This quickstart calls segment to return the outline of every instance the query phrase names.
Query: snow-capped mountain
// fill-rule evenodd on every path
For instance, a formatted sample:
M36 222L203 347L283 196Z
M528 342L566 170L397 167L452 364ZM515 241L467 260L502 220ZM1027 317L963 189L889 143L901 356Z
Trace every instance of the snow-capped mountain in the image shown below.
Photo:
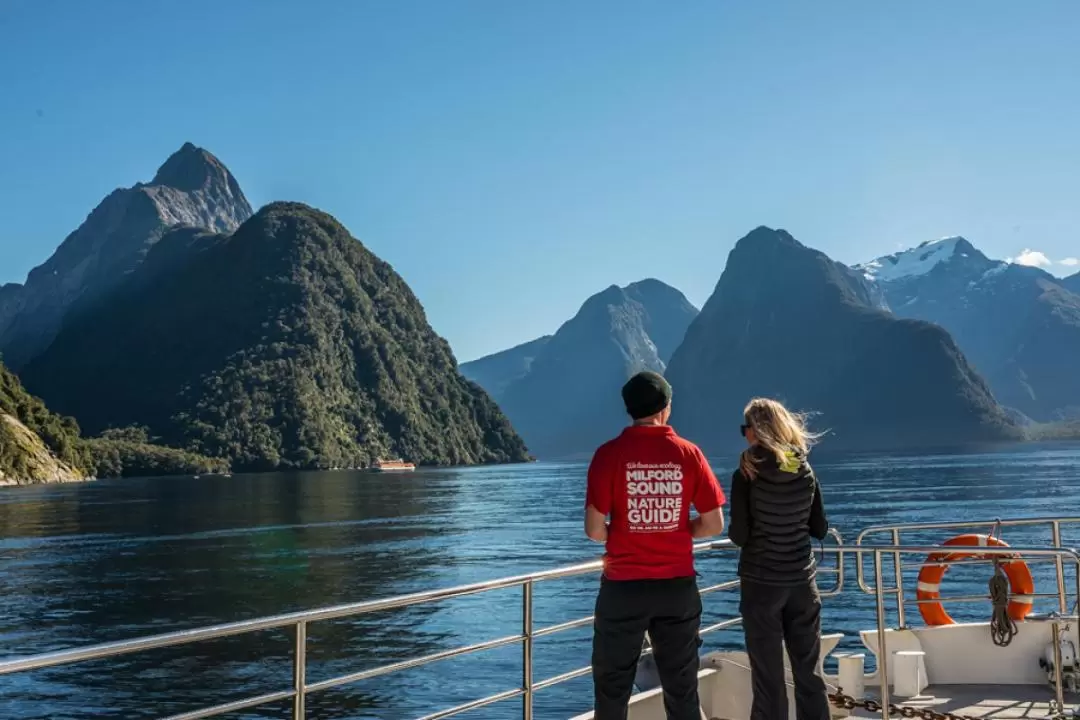
M974 365L987 379L999 402L1039 421L1080 416L1080 373L1076 373L1076 358L1080 357L1080 297L1063 286L1062 281L1040 269L989 258L963 237L947 237L855 266L869 282L880 287L891 310L901 317L932 321L948 330Z
M984 271L1006 263L992 261L975 248L964 237L954 236L925 242L912 249L902 251L855 266L869 281L892 282L921 277L943 264L951 264L954 268L961 264Z

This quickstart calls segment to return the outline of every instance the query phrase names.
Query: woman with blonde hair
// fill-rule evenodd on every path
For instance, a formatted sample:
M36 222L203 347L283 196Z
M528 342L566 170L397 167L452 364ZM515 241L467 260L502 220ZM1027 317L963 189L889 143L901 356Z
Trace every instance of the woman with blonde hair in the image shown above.
M788 712L783 655L786 646L795 683L796 720L828 720L830 714L825 683L819 671L821 601L816 584L816 567L812 538L823 540L829 530L819 484L806 456L819 437L807 430L805 416L792 412L773 399L755 398L746 406L741 431L748 444L732 481L729 536L741 549L738 572L741 582L740 608L751 669L753 693L751 720L787 720Z

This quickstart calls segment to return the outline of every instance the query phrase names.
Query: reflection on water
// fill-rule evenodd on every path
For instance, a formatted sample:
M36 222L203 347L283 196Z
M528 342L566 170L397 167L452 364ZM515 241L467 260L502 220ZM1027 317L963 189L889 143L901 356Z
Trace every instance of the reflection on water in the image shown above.
M434 471L392 476L339 472L113 481L79 485L9 489L0 494L0 627L6 654L24 654L483 580L593 558L598 552L581 534L584 465L538 465ZM1057 446L962 455L817 457L830 519L852 543L855 529L883 523L1064 514L1080 500L1080 449ZM291 637L287 631L270 632L0 679L0 716L7 718L153 718L289 686ZM360 618L316 624L309 629L309 682L520 631L519 588ZM409 718L519 685L521 672L520 649L512 646L310 696L309 718ZM535 623L541 626L590 614L596 578L577 578L538 585ZM537 641L535 677L547 677L588 664L589 629L585 628ZM827 604L826 630L852 635L873 624L873 598L851 592ZM590 685L587 677L537 694L537 717L566 717L589 707ZM736 558L724 552L699 562L705 583L730 578ZM983 591L986 569L953 568L945 582ZM706 623L734 613L735 595L712 595L707 603ZM517 718L519 705L514 701L472 713L475 718ZM1049 535L1010 529L1004 538L1011 544L1047 543ZM233 715L248 718L288 718L285 705ZM956 619L986 617L988 605L949 608ZM739 645L738 630L708 637L707 647ZM1053 592L1050 566L1033 567L1040 591ZM906 583L912 589L919 558L908 557ZM940 542L944 534L904 537L905 542ZM1065 528L1066 544L1080 540L1080 527ZM716 468L733 466L732 458L715 458Z

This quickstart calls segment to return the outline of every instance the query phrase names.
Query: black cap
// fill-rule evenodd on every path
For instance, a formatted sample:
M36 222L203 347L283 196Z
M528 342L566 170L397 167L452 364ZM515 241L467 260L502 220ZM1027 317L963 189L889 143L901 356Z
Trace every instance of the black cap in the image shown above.
M671 401L672 391L670 384L660 374L650 371L643 371L630 378L622 389L622 395L628 414L635 420L652 416L667 408Z

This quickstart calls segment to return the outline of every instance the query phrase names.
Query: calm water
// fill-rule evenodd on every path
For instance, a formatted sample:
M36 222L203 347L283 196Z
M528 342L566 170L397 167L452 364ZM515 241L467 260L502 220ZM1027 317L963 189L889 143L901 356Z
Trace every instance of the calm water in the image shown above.
M232 478L130 480L0 491L0 633L4 655L18 655L465 583L590 559L598 553L581 535L584 465L541 465L423 472L393 477L344 472L236 476ZM852 542L857 528L879 523L1080 513L1080 447L1059 446L963 455L817 458L831 522ZM0 679L0 718L155 718L241 697L287 688L290 682L289 636L279 631ZM309 630L309 683L445 648L520 632L520 590L508 590L354 620L315 624ZM520 649L510 647L373 680L309 697L309 718L410 718L513 687L520 681ZM597 579L583 578L538 585L536 623L551 624L590 614ZM538 680L588 664L588 628L538 640L534 673ZM852 634L873 624L873 598L849 592L826 603L825 630ZM564 718L589 708L589 679L581 679L537 694L537 718ZM724 553L698 562L706 583L731 577L735 556ZM948 582L985 589L987 569L953 568ZM728 593L707 600L707 622L731 616L737 599ZM467 714L499 720L519 717L519 700ZM738 629L707 636L706 648L741 644ZM286 706L271 707L230 717L287 718ZM958 619L986 617L988 604L953 610ZM1050 540L1010 530L1004 539L1012 545ZM1080 545L1080 528L1066 528L1065 543ZM727 458L714 461L727 488ZM1039 591L1054 591L1041 566ZM905 541L940 542L943 534Z

